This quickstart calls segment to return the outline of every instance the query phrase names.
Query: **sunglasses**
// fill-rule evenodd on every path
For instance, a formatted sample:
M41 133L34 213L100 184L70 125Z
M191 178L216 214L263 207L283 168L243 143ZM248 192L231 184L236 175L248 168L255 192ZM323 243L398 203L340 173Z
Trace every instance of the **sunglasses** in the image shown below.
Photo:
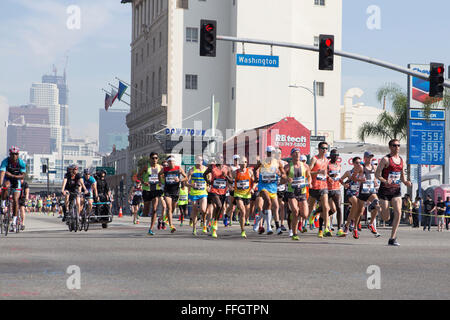
M328 150L328 148L326 147L322 147L319 149L324 150Z
M400 147L400 144L394 144L392 145L390 146L392 147Z
M159 158L157 157L153 157L150 159L156 160Z

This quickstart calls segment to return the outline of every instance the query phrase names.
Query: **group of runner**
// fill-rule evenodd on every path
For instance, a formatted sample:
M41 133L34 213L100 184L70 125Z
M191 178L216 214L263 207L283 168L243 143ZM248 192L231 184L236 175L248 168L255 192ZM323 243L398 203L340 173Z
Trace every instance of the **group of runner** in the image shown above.
M401 199L400 182L410 187L411 183L405 179L403 159L399 155L400 142L395 139L389 142L390 153L381 159L379 164L373 161L373 154L367 150L362 158L358 157L353 158L353 168L342 174L338 159L339 155L336 149L329 151L329 145L325 142L319 143L317 156L313 156L308 166L306 158L297 147L291 150L291 161L287 162L281 159L281 150L268 146L263 160L257 157L256 164L250 168L246 156L233 155L233 166L224 164L223 155L219 154L205 166L202 156L195 156L195 165L186 173L176 162L174 157L170 156L159 165L159 155L153 151L150 155L150 161L139 172L129 197L134 217L134 223L139 223L138 210L143 201L143 215L152 217L147 235L154 235L154 227L157 220L158 229L166 229L167 222L171 233L176 231L173 221L173 214L177 204L180 210L181 226L186 216L188 202L192 205L190 220L193 235L197 235L197 224L200 217L203 233L211 232L211 237L218 238L218 222L223 216L225 227L229 224L235 211L239 212L239 220L242 238L247 238L245 227L249 225L250 214L254 217L253 230L261 234L265 232L281 234L287 230L282 223L287 220L290 237L294 240L299 240L298 231L306 232L307 220L311 224L316 214L320 213L318 237L331 237L333 229L332 216L337 213L337 237L346 237L350 231L355 239L359 238L358 228L361 217L366 209L372 214L368 228L376 237L380 236L376 228L376 219L379 215L385 222L390 219L390 206L392 206L394 215L389 245L398 246L397 231L401 214ZM341 210L341 186L344 186L345 197L351 205L350 213L345 224ZM163 215L157 219L157 209L160 204L163 209ZM272 218L276 224L273 228Z

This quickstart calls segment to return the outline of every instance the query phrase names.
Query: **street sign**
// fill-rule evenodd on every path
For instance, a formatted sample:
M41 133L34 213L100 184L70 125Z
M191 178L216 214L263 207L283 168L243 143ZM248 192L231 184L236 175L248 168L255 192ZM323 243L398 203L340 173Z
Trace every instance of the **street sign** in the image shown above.
M49 170L48 173L51 174L56 174L56 170Z
M251 55L237 54L236 57L236 64L239 65L246 66L267 67L273 67L278 68L279 66L279 56L263 55Z
M310 157L315 156L317 152L318 144L321 142L326 141L326 137L324 136L315 136L311 135L310 140Z
M115 175L115 168L113 167L96 167L96 171L99 171L104 170L108 176Z
M182 165L192 165L196 162L194 162L194 157L195 159L194 155L183 155L182 158Z
M412 164L437 165L445 165L445 113L441 114L442 110L431 110L430 119L426 121L422 111L413 109L410 110L409 131L409 163Z

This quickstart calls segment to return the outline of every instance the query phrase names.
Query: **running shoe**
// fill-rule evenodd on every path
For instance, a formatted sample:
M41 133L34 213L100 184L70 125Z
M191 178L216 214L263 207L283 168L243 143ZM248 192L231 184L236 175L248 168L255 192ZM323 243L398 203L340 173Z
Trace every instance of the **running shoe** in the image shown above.
M293 232L290 228L289 233L289 237L292 237L293 236Z
M241 231L241 237L246 239L247 237L245 231Z
M177 230L176 229L174 226L170 226L170 232L173 233Z
M295 241L299 241L299 236L298 235L294 235L290 238Z
M281 225L281 230L285 232L286 230L287 232L287 230L284 225Z
M195 228L192 233L195 237L197 235L197 231Z
M166 215L164 215L164 217L163 221L166 223L168 223L168 216Z
M263 234L265 231L264 227L259 227L258 233L261 234Z
M332 234L330 230L326 229L325 228L324 236L327 237L332 237Z
M378 235L378 233L375 226L373 224L369 224L368 227L368 228L371 232L372 234L377 235Z
M193 224L192 220L190 220L189 225L191 228L193 225Z
M228 217L226 214L223 220L223 223L226 228L228 225Z
M149 236L153 236L154 234L154 232L150 229L149 228L147 235Z
M212 232L212 236L213 238L217 238L218 237L217 234L216 230L213 230Z
M161 228L164 230L166 230L167 229L166 224L163 220Z
M318 235L319 238L323 238L323 231L321 230L319 230Z
M158 222L157 227L158 230L161 230L162 223L160 218L158 218Z
M339 229L336 235L338 237L345 237L346 236L346 232L345 234L342 229Z
M360 222L358 225L358 231L361 231L362 229Z
M400 244L398 243L396 239L389 239L388 244L390 246L400 246Z
M353 232L354 227L354 223L352 220L349 226L349 231L352 232Z
M273 233L273 232L272 228L268 228L267 235L272 235Z
M307 233L307 231L308 231L306 227L304 226L302 230L301 229L301 233Z
M208 233L207 227L205 226L203 226L203 228L202 232L206 234L207 233Z
M183 226L183 222L181 222L180 225L181 228Z
M139 218L137 221L136 219L136 224L139 224L140 223Z
M245 226L250 226L250 223L248 219L245 223Z
M24 231L25 229L25 225L21 225L21 231Z
M353 236L355 239L359 239L359 236L357 228L356 227L353 231Z
M313 225L315 217L315 216L311 214L311 216L309 218L309 224L310 226Z

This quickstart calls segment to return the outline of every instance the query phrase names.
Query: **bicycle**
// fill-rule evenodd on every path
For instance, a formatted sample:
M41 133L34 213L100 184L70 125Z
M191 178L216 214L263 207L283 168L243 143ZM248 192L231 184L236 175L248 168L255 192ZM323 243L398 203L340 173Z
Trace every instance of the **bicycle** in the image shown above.
M89 210L89 204L87 200L88 199L85 199L84 204L82 211L80 227L80 231L82 231L84 229L85 232L87 232L89 228L90 220L92 214L92 210Z
M6 201L6 206L1 208L0 215L1 215L0 222L0 230L1 234L4 234L5 238L8 234L10 225L10 209L11 209L9 197L8 198Z
M79 228L80 222L80 217L78 211L78 206L76 200L78 193L72 193L72 191L69 195L69 206L67 223L68 225L69 231L72 232L72 231L77 232Z

